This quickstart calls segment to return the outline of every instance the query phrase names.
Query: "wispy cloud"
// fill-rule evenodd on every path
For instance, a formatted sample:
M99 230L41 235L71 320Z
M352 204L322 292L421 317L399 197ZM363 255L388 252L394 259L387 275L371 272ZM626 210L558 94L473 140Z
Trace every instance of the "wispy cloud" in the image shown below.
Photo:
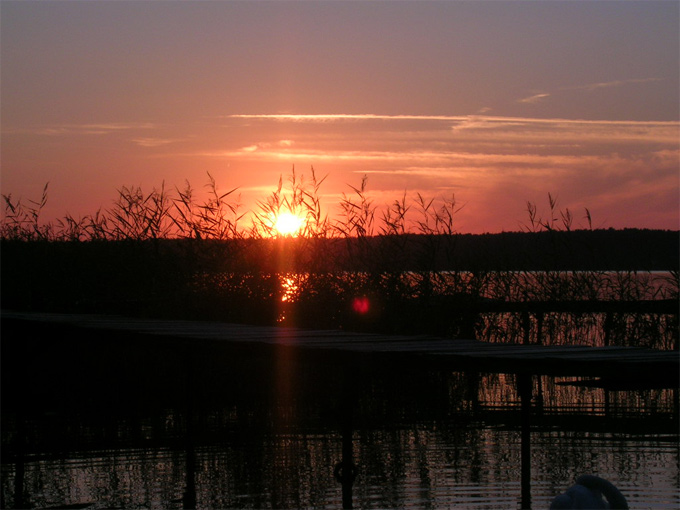
M157 125L150 123L86 123L84 124L67 124L47 126L19 127L3 129L3 133L8 134L29 134L47 136L88 135L104 135L117 132L154 129Z
M138 138L130 140L137 145L143 147L150 148L164 146L182 141L184 139L174 138L165 138L149 137L144 138Z
M240 148L236 153L240 152L250 154L256 153L256 152L260 154L265 153L271 153L272 149L276 150L278 148L284 150L293 146L294 145L294 141L286 139L284 140L280 140L274 143L268 142L259 142L248 145Z
M372 163L372 167L361 167L359 173L422 174L441 175L444 170L449 171L454 170L458 174L464 171L478 171L510 173L517 175L544 174L547 168L556 171L562 169L566 171L576 168L599 168L614 161L622 165L627 158L614 154L594 155L538 154L533 153L517 154L433 151L321 151L308 150L303 152L289 151L219 151L202 153L204 157L225 158L230 159L235 158L259 161L306 161L319 162ZM666 151L653 156L657 165L662 160L666 167L677 161L678 152ZM634 161L641 161L646 159L639 156Z
M605 82L601 82L584 85L580 86L566 87L561 90L586 90L590 91L605 88L609 88L618 87L630 84L656 82L661 81L661 78L641 78L639 79L633 79L617 80Z
M140 129L149 129L155 127L155 125L151 123L100 123L96 124L66 125L68 127L72 127L73 129L88 130L103 132Z
M592 83L588 84L564 87L559 88L557 92L545 92L533 94L527 97L521 98L517 100L518 103L533 104L540 103L549 97L553 96L561 91L579 90L583 90L591 92L596 90L620 87L632 84L649 83L661 81L661 78L652 77L650 78L635 78Z
M632 121L580 120L553 118L509 117L476 115L462 116L419 116L413 115L393 116L368 114L283 116L276 115L240 115L234 118L257 118L264 122L257 132L259 140L247 141L240 147L224 150L200 151L200 155L219 154L228 157L271 158L275 160L296 157L303 159L314 158L318 160L347 159L365 160L392 159L401 153L405 157L445 157L449 154L465 152L549 153L553 151L591 152L603 144L627 145L616 150L631 152L636 146L650 143L677 146L679 123L675 121ZM265 122L315 123L321 119L339 123L335 129L325 129L322 134L315 130L291 131L296 137L295 146L291 141L269 140L262 136L270 130ZM379 125L371 125L365 129L360 126L346 125L343 119L354 119L360 123L375 118L382 119ZM281 128L271 126L271 135L280 136ZM237 124L230 127L235 130L240 129Z
M370 120L441 120L445 121L465 119L465 116L425 115L392 115L370 114L234 114L225 116L231 118L257 119L266 120L294 121L311 122L353 121Z
M531 104L540 102L551 95L552 94L546 93L538 93L540 94L535 94L528 97L517 100L517 102L523 103L527 103Z
M371 114L365 114L235 114L223 116L227 118L309 122L322 122L352 120L356 121L369 120L382 120L435 121L459 122L477 127L483 123L486 125L503 123L504 124L511 123L515 125L541 124L566 125L632 126L637 125L678 125L677 121L638 121L604 120L594 120L554 118L491 116L477 114L473 115L393 115ZM540 96L549 94L537 94Z

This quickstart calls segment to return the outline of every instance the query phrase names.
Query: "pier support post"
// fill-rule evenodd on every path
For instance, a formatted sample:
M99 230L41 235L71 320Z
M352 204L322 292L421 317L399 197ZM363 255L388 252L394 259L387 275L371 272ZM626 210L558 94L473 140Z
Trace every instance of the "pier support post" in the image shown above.
M536 333L536 343L539 345L543 345L543 330L544 316L544 312L540 311L536 313L536 319L537 323L536 328L537 332Z
M526 311L521 313L521 320L523 332L523 344L528 346L531 342L531 316L529 312Z
M469 411L476 417L480 409L479 394L480 379L481 379L479 372L471 371L466 373L466 399L469 404Z
M356 380L354 380L351 367L345 367L343 378L343 383L340 407L340 412L342 443L342 457L340 462L335 465L334 472L334 477L342 486L342 509L353 509L353 484L359 471L353 460L353 411L357 396L358 389Z
M24 490L25 484L25 458L26 453L25 449L26 443L26 417L22 408L17 414L17 431L16 444L17 450L15 464L14 493L14 508L18 509L31 507L30 500ZM6 502L2 500L2 508L6 508ZM4 489L2 493L4 497Z
M613 319L613 315L611 311L606 311L603 327L603 346L609 346L611 342L612 332L614 320Z
M192 354L187 348L186 357L186 379L185 383L186 393L185 399L186 425L185 439L186 443L185 490L182 497L182 508L185 510L195 510L197 505L196 484L196 462L195 437L195 414L194 403L195 381L195 365Z
M521 401L521 508L526 510L531 508L531 437L530 430L531 408L533 385L533 378L531 374L517 374L517 381L518 391Z

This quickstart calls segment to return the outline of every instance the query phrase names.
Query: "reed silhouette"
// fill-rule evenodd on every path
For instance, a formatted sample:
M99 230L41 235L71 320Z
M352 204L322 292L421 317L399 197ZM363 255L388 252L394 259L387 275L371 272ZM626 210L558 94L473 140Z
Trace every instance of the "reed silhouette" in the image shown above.
M47 184L38 200L23 201L4 194L5 212L0 225L3 307L24 310L118 313L126 315L208 319L261 324L278 324L407 333L429 333L450 337L476 337L494 341L639 345L668 349L677 347L677 312L589 312L582 307L571 311L559 303L608 301L631 302L678 299L678 232L593 229L590 211L585 210L585 228L575 228L574 213L560 210L553 195L548 196L548 212L542 215L535 203L526 205L529 219L522 232L481 235L458 234L455 217L460 209L455 197L431 198L404 195L384 206L373 202L366 178L342 196L337 215L331 215L320 200L323 181L312 169L309 179L293 170L254 211L243 211L236 187L220 187L209 173L202 200L188 181L183 188L162 185L147 192L138 187L120 187L112 207L78 219L68 215L54 223L44 222L42 212L48 200ZM306 220L298 238L276 234L272 218L289 211ZM558 303L557 311L484 311L488 303ZM366 299L367 313L357 313L353 304L359 298Z

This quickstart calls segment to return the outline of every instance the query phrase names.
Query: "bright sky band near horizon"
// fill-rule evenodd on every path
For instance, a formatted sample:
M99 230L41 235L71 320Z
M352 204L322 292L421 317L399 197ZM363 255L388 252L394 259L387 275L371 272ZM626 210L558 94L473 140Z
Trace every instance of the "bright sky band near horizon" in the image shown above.
M210 173L225 192L237 187L245 210L255 208L294 167L297 174L327 176L321 188L322 203L333 218L340 197L367 176L369 195L377 206L419 193L428 198L455 198L463 207L455 218L458 231L476 233L520 230L526 221L527 200L546 207L548 192L558 198L558 206L574 212L575 226L586 225L583 210L589 208L595 227L679 229L680 197L680 1L664 1L220 1L110 0L0 1L0 124L0 184L2 193L26 200L38 198L49 181L49 197L43 220L85 215L111 207L120 186L183 188L186 180L200 192Z

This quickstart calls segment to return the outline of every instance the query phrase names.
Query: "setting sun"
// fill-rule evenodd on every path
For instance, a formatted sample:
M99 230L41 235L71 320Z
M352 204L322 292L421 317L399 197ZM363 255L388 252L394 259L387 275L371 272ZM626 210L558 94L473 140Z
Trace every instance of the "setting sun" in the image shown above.
M297 236L304 225L305 219L289 212L278 214L274 225L274 229L278 234L286 236Z

